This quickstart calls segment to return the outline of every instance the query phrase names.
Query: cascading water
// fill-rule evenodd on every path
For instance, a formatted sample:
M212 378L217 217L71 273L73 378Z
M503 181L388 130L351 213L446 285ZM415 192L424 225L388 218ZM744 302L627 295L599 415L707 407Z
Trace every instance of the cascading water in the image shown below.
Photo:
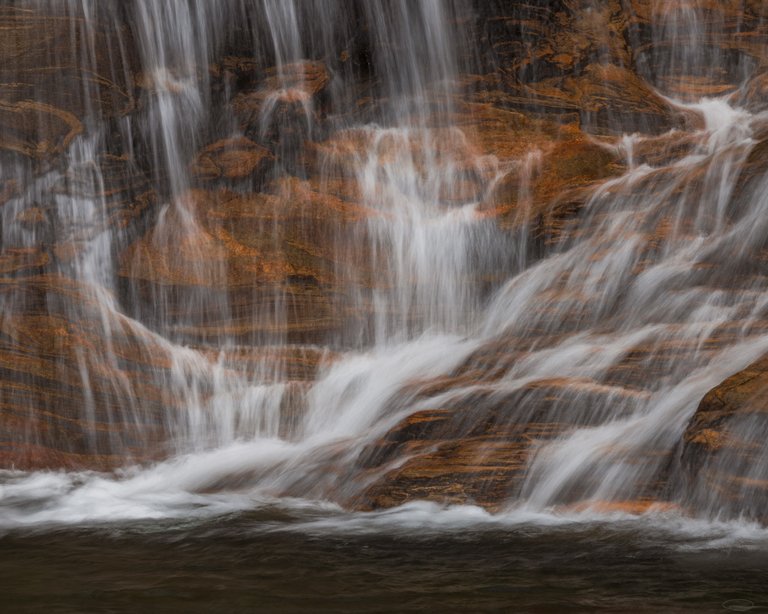
M46 449L67 469L129 467L109 474L9 472L0 493L0 524L157 517L246 508L272 497L323 500L357 506L369 487L419 454L406 448L382 465L375 458L383 437L419 412L470 407L434 439L460 440L487 423L556 425L546 437L532 437L520 479L505 485L496 510L535 514L561 506L656 498L704 516L761 512L700 495L700 485L674 490L675 455L687 424L706 391L768 351L768 286L758 263L767 236L766 177L739 184L767 119L761 109L738 102L758 67L754 60L718 46L735 26L696 1L675 3L643 30L630 30L639 74L653 85L653 103L681 121L663 134L622 134L621 112L586 112L578 146L614 159L614 176L584 186L577 210L541 232L547 212L536 211L540 177L551 171L552 140L569 138L573 105L553 117L545 62L505 73L491 86L479 82L483 56L462 29L486 9L460 2L394 0L356 4L321 0L73 2L16 2L1 10L14 20L38 15L50 36L40 57L79 70L81 91L57 77L28 87L36 108L37 153L5 141L0 180L10 191L2 208L2 258L40 260L13 270L4 280L2 331L44 367L27 376L22 365L2 367L28 388L49 380L66 392L27 402L25 416L14 413L2 430L20 452L7 465L52 468ZM481 119L503 86L532 119L499 106L510 131L485 134ZM512 184L516 209L511 219L495 214L503 185ZM585 71L603 70L614 50L600 46ZM41 155L61 123L70 127L46 159ZM753 480L765 479L765 452L747 472ZM0 400L16 408L18 389L0 387ZM21 62L16 81L23 83L32 69Z

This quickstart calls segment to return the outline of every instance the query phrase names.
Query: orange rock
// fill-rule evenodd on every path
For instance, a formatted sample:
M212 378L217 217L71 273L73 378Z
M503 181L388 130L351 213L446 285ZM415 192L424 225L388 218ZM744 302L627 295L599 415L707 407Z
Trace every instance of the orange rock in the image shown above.
M131 326L114 314L108 339L99 326L104 314L86 286L58 276L37 275L32 277L0 280L0 296L5 307L0 338L0 379L3 389L0 417L1 463L23 469L52 468L104 468L124 463L127 459L144 460L156 457L164 451L165 429L170 412L181 410L163 385L169 380L170 359L165 349L139 328ZM73 319L70 308L77 304L81 318Z
M360 233L366 233L366 220L375 213L351 202L314 190L311 183L286 178L271 185L268 192L243 194L222 189L215 191L194 190L184 195L161 216L153 228L121 254L119 275L138 291L139 300L152 304L158 295L168 297L170 314L195 304L201 307L193 315L194 327L184 329L190 336L231 335L244 339L261 330L267 332L291 331L298 335L315 334L321 338L350 316L343 302L349 288L356 284L369 285L373 278L366 243L360 241ZM274 302L287 301L285 321L275 313ZM230 319L212 311L215 304L228 306ZM209 295L205 300L191 298L201 293Z
M694 508L720 514L733 514L767 523L766 505L768 501L768 478L765 447L768 421L768 357L764 357L725 380L706 394L688 424L680 448L680 475L676 476L683 499Z
M6 276L23 273L28 274L41 271L44 266L48 264L49 260L49 255L40 249L32 248L23 248L13 249L5 248L0 256L0 274Z
M218 141L204 148L197 157L192 164L192 173L199 179L206 181L212 181L220 179L229 180L236 180L248 178L259 172L272 157L270 151L245 138L233 138Z
M325 90L330 81L329 75L324 62L306 60L299 62L284 65L279 68L273 67L266 70L266 77L262 84L262 89L266 91L273 91L281 89L295 89L305 92L311 97L315 97Z
M539 142L540 152L527 162L522 161L499 180L488 197L481 205L481 210L498 217L505 226L517 227L528 224L536 224L532 231L534 235L546 235L557 238L564 222L575 217L598 185L606 179L621 173L624 168L615 149L598 144L578 134L572 138L547 142L543 140Z
M743 90L738 92L736 100L738 104L745 107L754 113L763 111L768 103L768 73L761 73L753 77Z
M41 158L63 152L76 136L82 132L83 128L79 120L73 114L42 102L26 101L7 103L0 100L0 148L23 154L32 158Z

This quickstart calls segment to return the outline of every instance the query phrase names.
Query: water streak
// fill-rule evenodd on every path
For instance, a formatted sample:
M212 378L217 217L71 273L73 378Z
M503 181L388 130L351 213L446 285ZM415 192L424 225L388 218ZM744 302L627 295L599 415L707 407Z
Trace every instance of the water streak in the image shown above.
M768 177L759 177L746 194L738 183L767 119L725 96L744 89L755 67L744 57L733 58L714 44L735 26L707 18L702 2L680 2L668 10L657 7L650 48L636 53L640 71L678 112L700 123L686 134L630 135L596 144L622 156L625 171L593 188L581 212L565 220L559 237L543 244L534 232L534 180L544 169L545 153L534 143L510 164L479 149L472 128L455 123L468 90L459 80L470 51L458 25L468 6L460 2L394 0L364 3L345 18L342 2L137 0L127 3L68 2L63 12L80 29L67 35L73 64L85 75L102 70L97 25L105 21L116 34L107 50L115 89L131 92L138 113L112 114L97 83L82 78L82 127L64 146L60 164L40 171L18 157L0 165L0 180L24 186L2 209L2 251L56 253L43 268L42 307L33 301L23 278L0 298L4 314L39 314L75 324L86 340L54 362L63 383L82 390L78 429L92 455L171 459L111 474L9 474L0 491L0 525L168 516L200 506L216 514L284 497L351 502L378 476L359 465L375 441L416 411L455 407L481 392L494 401L502 424L565 424L556 436L535 444L521 485L510 493L506 514L549 514L560 505L643 498L662 472L705 391L768 351L766 277L754 264L768 233ZM248 140L249 156L263 149L264 168L239 177L236 168L213 189L192 172L204 143L223 141L230 157ZM425 397L416 385L453 377L490 346L506 348L476 381L459 380ZM301 313L321 290L336 283L323 318L342 324L303 340ZM519 174L513 230L486 213L496 186ZM694 488L689 500L698 514L758 514L756 503L734 508ZM120 218L109 166L121 175L131 201L146 197L149 212ZM353 209L354 223L333 225L321 246L313 242L325 211ZM681 103L672 84L692 78L709 97L689 96ZM242 223L253 223L251 241L220 257ZM35 424L32 407L24 436L27 444L53 445ZM763 450L739 473L760 481L768 463ZM252 57L221 58L238 37L248 39ZM652 138L672 144L657 159L643 154ZM2 330L27 330L22 317L3 315ZM13 5L59 15L52 3L29 1ZM555 400L542 405L534 387L558 389ZM736 427L746 441L759 426L755 417ZM244 252L273 263L240 265ZM278 216L289 209L298 221L288 229ZM335 198L320 214L318 192ZM22 520L16 510L29 504L37 510ZM367 50L353 61L348 56L355 45ZM739 458L720 460L732 467L747 462ZM139 65L135 83L126 64ZM310 283L311 265L322 271Z

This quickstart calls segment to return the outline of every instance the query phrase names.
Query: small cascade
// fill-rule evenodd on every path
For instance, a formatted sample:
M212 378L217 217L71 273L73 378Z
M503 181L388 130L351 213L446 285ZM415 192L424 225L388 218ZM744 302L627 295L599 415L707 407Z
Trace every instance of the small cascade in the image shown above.
M134 501L129 517L161 516L174 506L238 509L248 501L314 499L363 510L421 499L481 505L505 513L595 510L629 501L660 503L689 515L764 518L759 482L768 478L759 411L734 425L732 435L756 450L752 456L724 453L709 464L743 477L745 487L727 498L711 493L686 464L685 432L706 392L768 352L768 281L763 264L768 233L768 179L761 154L768 122L761 103L765 16L754 7L716 6L696 0L667 3L537 3L516 7L465 0L378 0L359 4L333 0L130 0L17 0L0 12L22 34L0 52L12 68L0 69L0 211L2 242L0 249L0 425L2 462L15 498L40 489L79 520L101 517L85 508ZM0 524L23 522L14 512L2 513Z

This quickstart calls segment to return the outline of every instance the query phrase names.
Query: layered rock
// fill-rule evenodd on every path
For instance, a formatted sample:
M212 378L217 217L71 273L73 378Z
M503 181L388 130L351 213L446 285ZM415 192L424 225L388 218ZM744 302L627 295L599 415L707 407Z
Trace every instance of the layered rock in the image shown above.
M266 172L273 157L270 151L246 138L235 138L231 139L223 139L205 147L199 154L193 162L191 171L194 177L203 182L230 181L234 182L247 179L257 178Z
M105 468L129 459L147 459L162 454L167 414L175 405L171 392L162 386L171 363L167 349L127 319L111 321L106 331L103 310L89 288L65 278L49 275L0 280L0 299L3 307L0 367L4 384L0 396L3 418L0 422L1 458L5 466L45 468L89 466ZM72 312L73 301L78 311Z
M764 357L719 384L705 395L687 426L680 449L680 461L683 472L677 484L683 492L686 501L693 509L704 510L714 514L738 514L768 523L768 453L765 442L768 431L768 358Z
M85 119L95 111L102 118L125 115L134 109L135 101L130 80L136 65L136 57L124 53L131 48L128 27L115 29L111 22L93 23L71 19L67 12L43 12L21 7L5 7L0 10L2 21L2 42L0 48L0 150L16 153L40 162L65 151L75 137L83 132Z
M225 190L188 192L166 210L144 237L129 247L121 256L119 273L128 294L126 300L135 305L149 323L163 327L171 322L177 333L188 339L212 339L224 337L253 341L261 336L298 342L318 341L342 330L350 314L342 292L352 282L368 284L372 274L366 267L366 252L356 241L358 227L372 212L357 204L311 190L310 184L291 178L274 183L270 192L242 194Z
M272 382L263 365L277 364L295 395L284 403L280 434L289 439L298 432L306 389L328 353L307 343L343 348L370 334L373 291L386 289L392 278L371 255L370 223L387 215L365 202L359 180L364 154L373 148L371 132L357 124L382 118L384 78L370 56L371 34L363 24L339 45L339 54L283 64L273 57L251 58L253 38L238 31L219 45L191 87L209 87L215 105L192 139L198 148L182 161L191 181L180 194L168 189L162 147L151 150L154 136L140 133L159 83L139 65L130 27L120 19L88 22L58 12L8 7L0 9L0 149L35 189L0 175L0 205L17 232L0 253L0 299L4 308L0 336L0 465L23 467L109 467L129 459L146 461L168 453L167 434L184 396L171 388L174 353L156 332L179 344L191 344L207 366L223 360L226 373ZM530 240L529 263L598 226L600 219L576 228L592 195L634 164L656 168L641 180L614 188L629 197L653 191L669 176L671 164L695 150L704 120L658 92L686 99L731 92L752 110L764 107L766 15L760 2L703 3L702 39L710 62L693 64L684 49L699 42L672 27L680 2L555 0L548 2L474 2L454 17L471 43L454 84L433 84L422 107L436 112L410 118L431 135L378 141L377 162L382 167L403 151L422 180L430 164L453 173L435 196L445 209L477 204L475 216L492 221L506 237ZM448 377L412 384L402 394L416 409L365 450L353 467L338 470L368 484L348 503L367 510L424 498L445 503L476 503L494 510L524 491L534 452L559 436L603 418L589 411L613 398L643 398L647 378L660 378L682 353L712 354L739 335L739 321L680 347L633 347L598 381L587 378L540 378L509 392L500 384L504 373L533 347L503 330ZM758 363L707 395L686 432L682 466L706 486L691 486L691 500L716 487L728 501L764 501L766 464L754 433L762 433L764 363ZM575 329L592 298L554 291L549 307L558 316L559 333L537 328L537 348L555 346L565 332ZM114 239L100 264L116 269L116 288L95 287L73 279L89 250L107 232ZM657 463L660 477L635 497L647 502L663 497L669 452L651 448L633 456L633 463ZM636 264L638 274L676 223L670 212L655 216L647 214L644 239L649 256ZM760 141L746 161L736 190L751 194L765 165L765 139ZM79 136L93 136L98 123L104 150L92 164L64 159ZM99 203L85 225L63 214L65 197L75 211ZM493 291L507 271L466 282ZM639 131L630 155L618 135ZM576 505L589 483L580 483L566 501ZM702 175L689 181L693 191L705 189ZM167 96L181 95L168 74ZM736 91L747 71L754 75L748 86ZM748 281L717 280L724 288ZM574 405L563 419L562 404ZM340 83L349 95L336 95Z

